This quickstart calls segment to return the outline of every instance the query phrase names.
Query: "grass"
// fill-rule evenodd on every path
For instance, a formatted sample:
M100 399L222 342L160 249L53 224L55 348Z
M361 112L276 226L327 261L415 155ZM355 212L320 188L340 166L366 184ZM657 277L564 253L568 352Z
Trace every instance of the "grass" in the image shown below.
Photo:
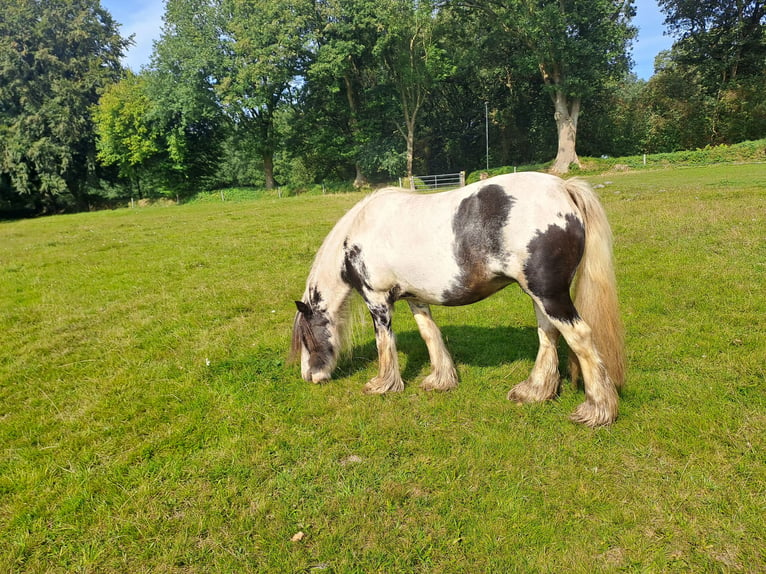
M609 171L620 172L694 166L700 167L721 164L742 164L766 161L766 138L729 145L707 146L701 149L620 157L580 157L581 167L573 165L571 174L594 176ZM503 166L489 170L489 175L497 175L517 171L544 171L551 168L553 161L545 163L520 166ZM468 174L467 183L479 181L482 170Z
M353 194L197 204L72 215L0 224L0 572L760 572L766 568L766 317L766 165L736 165L593 176L613 225L630 366L619 419L610 429L589 430L566 420L583 395L568 388L555 403L519 407L504 400L507 389L527 376L537 349L530 301L514 287L471 307L434 310L461 371L461 387L448 394L424 394L415 384L427 371L427 352L404 305L395 317L401 359L408 386L402 394L368 398L359 391L376 369L372 328L360 308L354 347L329 385L315 386L302 382L296 367L284 364L294 306L317 246L339 215L362 196Z

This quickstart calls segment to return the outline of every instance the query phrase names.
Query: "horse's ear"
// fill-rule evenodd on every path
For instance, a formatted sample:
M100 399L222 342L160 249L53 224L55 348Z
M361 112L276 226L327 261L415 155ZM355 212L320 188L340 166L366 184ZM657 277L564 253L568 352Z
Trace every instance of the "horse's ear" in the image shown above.
M302 314L307 317L309 317L312 315L312 311L310 307L305 303L302 301L295 301L296 306L298 311Z

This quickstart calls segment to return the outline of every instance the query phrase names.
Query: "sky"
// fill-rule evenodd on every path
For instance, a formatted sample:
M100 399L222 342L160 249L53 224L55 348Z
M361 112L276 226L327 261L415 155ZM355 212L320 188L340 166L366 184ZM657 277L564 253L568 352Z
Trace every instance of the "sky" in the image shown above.
M162 25L162 18L164 11L164 2L156 0L134 0L130 3L123 0L101 0L102 6L108 10L116 21L121 24L120 32L123 38L133 34L135 43L126 53L122 63L136 72L149 63L153 47L153 42L159 38ZM632 55L634 62L634 71L639 78L647 80L653 75L655 57L659 52L671 48L672 38L664 34L664 17L659 10L655 0L635 0L637 14L632 23L638 28L638 36L633 45Z

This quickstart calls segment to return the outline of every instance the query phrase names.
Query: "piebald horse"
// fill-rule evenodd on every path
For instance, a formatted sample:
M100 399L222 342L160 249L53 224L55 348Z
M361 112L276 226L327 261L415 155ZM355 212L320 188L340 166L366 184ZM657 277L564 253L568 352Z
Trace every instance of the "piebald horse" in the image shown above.
M530 377L513 387L506 396L517 404L555 399L560 389L557 349L558 336L562 334L569 348L569 367L574 385L582 374L586 399L571 416L572 420L594 427L612 423L618 416L618 392L624 381L624 344L616 292L611 231L601 204L587 183L540 173L523 173L498 176L447 192L419 194L396 188L385 188L366 197L348 211L331 230L316 255L293 326L292 356L300 356L302 378L316 384L330 379L339 354L350 293L357 290L368 307L374 325L379 361L379 373L363 387L366 393L377 394L403 390L392 324L393 305L399 300L407 301L427 348L433 369L420 386L427 390L450 390L458 385L456 369L431 314L430 305L458 306L478 302L514 282L533 299L538 327L539 349ZM570 292L574 281L574 302Z

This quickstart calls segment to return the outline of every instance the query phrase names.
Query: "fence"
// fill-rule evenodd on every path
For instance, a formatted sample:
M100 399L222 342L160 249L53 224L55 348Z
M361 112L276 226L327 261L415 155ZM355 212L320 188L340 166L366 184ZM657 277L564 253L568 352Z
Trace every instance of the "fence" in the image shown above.
M462 171L458 173L421 176L414 176L410 178L405 178L404 182L409 181L409 188L414 191L422 191L445 190L465 186L465 172Z

